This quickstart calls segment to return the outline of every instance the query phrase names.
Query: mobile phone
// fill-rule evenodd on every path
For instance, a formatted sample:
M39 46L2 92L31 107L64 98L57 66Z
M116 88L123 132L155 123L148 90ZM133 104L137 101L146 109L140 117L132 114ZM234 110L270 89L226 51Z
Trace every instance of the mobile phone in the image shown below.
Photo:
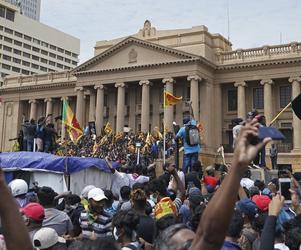
M284 140L285 138L285 137L277 128L271 127L259 127L258 132L258 136L259 140L264 140L262 139L270 137L273 140Z
M291 202L291 194L289 190L290 189L291 179L289 178L279 178L279 190L282 196L284 197L285 201L286 204L290 204Z

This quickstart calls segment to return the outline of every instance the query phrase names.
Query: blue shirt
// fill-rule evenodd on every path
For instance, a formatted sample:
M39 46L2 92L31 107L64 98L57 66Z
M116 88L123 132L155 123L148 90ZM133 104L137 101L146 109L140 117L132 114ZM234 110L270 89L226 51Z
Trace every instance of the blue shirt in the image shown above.
M181 127L176 136L178 138L182 138L184 142L184 154L199 153L200 151L200 145L191 146L187 144L186 135L186 126L182 127L182 129ZM196 121L192 119L188 125L195 125L196 127Z

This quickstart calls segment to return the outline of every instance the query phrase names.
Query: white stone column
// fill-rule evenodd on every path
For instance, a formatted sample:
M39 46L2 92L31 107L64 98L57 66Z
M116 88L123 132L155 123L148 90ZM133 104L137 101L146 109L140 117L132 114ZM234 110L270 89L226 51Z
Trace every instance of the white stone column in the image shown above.
M150 89L150 81L146 80L143 80L139 82L139 85L142 86L142 100L141 119L141 131L144 132L149 132L150 113L150 93L149 95Z
M267 126L268 126L273 118L273 111L272 94L272 90L273 80L269 79L264 79L260 81L260 84L264 86L264 114Z
M75 90L77 92L76 109L76 118L79 124L83 129L85 125L84 122L84 100L84 88L82 87L76 87Z
M301 151L301 121L293 112L293 152L297 152L300 153ZM301 91L300 85L301 79L301 77L290 77L288 81L292 83L292 99L293 99L299 95Z
M174 107L172 106L168 106L170 107L165 107L164 112L164 119L165 126L168 131L173 131L173 125L172 127L174 112ZM165 84L165 90L173 94L173 83L175 83L175 80L172 78L166 78L162 80L163 84Z
M96 109L95 120L96 130L98 137L101 133L102 129L104 125L104 113L103 115L104 109L104 86L100 84L101 85L97 85L94 87L97 91L96 102Z
M236 87L237 87L237 116L240 118L245 119L246 117L246 102L245 93L245 89L247 86L246 82L242 81L243 82L237 82L233 85Z
M190 99L193 112L195 120L198 121L199 121L199 112L200 114L199 107L199 81L201 81L201 79L199 76L195 75L191 76L189 76L188 75L187 80L190 81Z
M51 115L48 119L47 117L47 122L52 123L53 121L53 117L52 113L53 115L52 111L53 113L53 102L52 98L47 98L43 101L46 102L46 117L50 114L52 115L52 117Z
M89 92L90 99L89 102L89 122L91 121L95 121L95 104L96 98L94 90L90 89Z
M116 127L116 132L123 132L124 125L125 107L125 84L123 83L117 83L116 82L115 87L118 88L117 95L117 110Z
M34 119L36 122L37 118L37 102L34 98L33 100L29 100L30 106L30 119Z

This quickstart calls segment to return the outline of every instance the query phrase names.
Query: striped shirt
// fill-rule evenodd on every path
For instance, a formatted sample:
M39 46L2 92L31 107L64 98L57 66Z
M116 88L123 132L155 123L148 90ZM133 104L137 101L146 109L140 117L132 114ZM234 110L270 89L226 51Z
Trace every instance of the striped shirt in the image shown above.
M98 215L93 217L88 210L84 210L81 214L79 219L81 230L82 228L82 234L84 238L89 238L93 235L93 231L97 238L108 236L112 236L112 216L108 213L104 211L101 215Z

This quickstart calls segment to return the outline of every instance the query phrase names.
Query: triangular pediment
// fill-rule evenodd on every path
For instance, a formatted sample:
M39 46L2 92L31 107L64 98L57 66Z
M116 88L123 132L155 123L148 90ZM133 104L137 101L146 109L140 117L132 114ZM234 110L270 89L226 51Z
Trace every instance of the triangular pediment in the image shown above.
M129 37L113 46L109 49L91 59L75 68L73 71L76 75L77 72L96 71L110 69L115 69L134 66L158 64L163 63L179 61L190 59L198 58L198 56L188 53L173 49L160 45L148 42L133 37Z

